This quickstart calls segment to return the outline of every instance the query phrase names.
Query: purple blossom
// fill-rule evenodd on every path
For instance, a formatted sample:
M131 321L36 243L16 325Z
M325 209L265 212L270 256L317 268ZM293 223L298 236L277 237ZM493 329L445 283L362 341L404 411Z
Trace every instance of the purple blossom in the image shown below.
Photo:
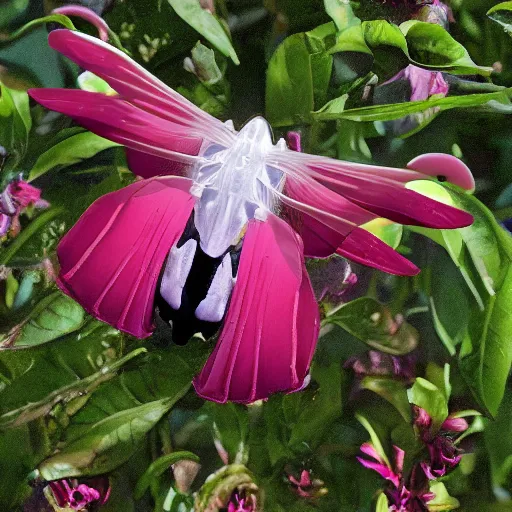
M4 236L10 231L15 235L20 231L19 215L28 207L43 208L47 208L49 203L41 199L41 190L34 187L20 177L10 182L0 194L0 237Z
M110 487L108 477L97 477L91 479L85 480L81 483L74 479L65 479L49 482L49 486L56 501L59 507L67 507L78 511L83 510L91 503L102 505L108 500L110 493Z
M422 469L419 465L415 465L408 478L404 480L403 473L403 468L405 453L401 448L393 445L394 455L394 463L392 465L381 456L375 449L371 443L364 443L361 447L361 451L373 460L369 460L362 457L357 457L358 461L365 467L373 470L379 473L382 477L390 482L390 486L384 491L388 499L389 507L389 512L427 512L428 509L426 504L436 496L429 491L428 486L428 481Z
M466 420L461 418L448 417L443 423L438 431L434 432L432 428L432 419L424 409L415 406L415 419L414 423L421 439L426 446L429 454L429 460L421 463L422 468L429 479L435 479L443 476L451 469L458 465L461 459L460 450L455 443L455 435L464 431L468 428L468 424Z
M409 355L405 356L394 356L377 351L371 350L364 354L350 358L346 362L344 366L353 370L358 378L362 378L366 376L386 376L409 382L413 380L415 376L415 358Z

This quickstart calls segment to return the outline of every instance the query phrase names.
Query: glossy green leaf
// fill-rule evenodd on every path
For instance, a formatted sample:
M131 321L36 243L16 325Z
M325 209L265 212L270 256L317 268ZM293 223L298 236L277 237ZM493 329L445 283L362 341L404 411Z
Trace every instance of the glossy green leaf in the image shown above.
M367 376L368 377L363 378L360 384L361 388L372 391L379 395L393 405L407 422L411 422L411 407L407 396L407 392L404 384L392 378Z
M430 491L436 495L432 500L428 502L428 508L429 512L451 511L457 509L460 505L459 501L455 497L450 496L443 482L433 482L430 486Z
M199 457L190 452L184 451L176 451L158 458L149 466L137 483L134 492L134 497L137 501L143 496L153 480L157 479L174 464L182 460L190 460L195 462L199 462Z
M394 322L387 308L370 297L362 297L341 306L336 312L325 319L325 323L332 323L340 326L357 338L372 347L387 353L395 355L401 355L409 353L417 346L418 334L416 330L405 321L398 327Z
M346 119L362 122L379 121L387 121L399 119L405 116L421 112L433 108L440 112L456 108L472 108L482 106L493 100L508 104L512 95L512 89L508 89L503 91L491 93L472 94L461 96L450 96L442 98L433 97L427 100L383 105L375 105L350 109L339 108L335 110L331 107L330 111L326 113L320 111L313 114L314 118L318 120L323 120Z
M407 392L409 402L423 409L429 414L432 419L432 429L435 431L439 429L441 425L448 416L449 413L447 400L443 392L433 384L425 379L417 377L414 384Z
M47 480L56 480L67 477L76 477L84 475L96 475L110 472L129 459L148 433L172 406L178 397L151 402L119 412L93 425L84 435L64 444L57 453L43 462L39 467L40 475Z
M304 34L294 34L286 39L276 50L269 63L267 75L266 98L266 117L273 126L289 126L307 121L314 106L313 80L312 76L310 54L307 47Z
M503 27L506 33L512 36L512 2L508 1L507 2L503 2L493 6L487 13L487 16L497 23Z
M29 99L27 93L23 91L19 91L10 89L0 82L0 146L4 147L10 156L8 163L11 168L15 168L26 152L28 144L28 136L32 125L32 121L29 106Z
M389 503L387 497L384 493L380 493L378 499L377 498L376 508L375 512L388 512L389 510Z
M196 30L225 55L231 58L235 64L239 64L238 58L227 33L219 21L210 11L203 9L199 0L168 0L169 4L181 18Z
M56 339L69 333L76 331L83 325L85 318L85 313L83 309L79 304L69 297L59 292L55 292L40 302L32 311L29 317L20 325L0 342L0 349L16 349L36 346Z
M119 144L112 142L97 135L91 132L85 132L76 134L58 143L49 149L40 156L35 163L30 172L28 180L32 181L54 168L61 168L75 164L92 157L100 152L113 147L118 147Z

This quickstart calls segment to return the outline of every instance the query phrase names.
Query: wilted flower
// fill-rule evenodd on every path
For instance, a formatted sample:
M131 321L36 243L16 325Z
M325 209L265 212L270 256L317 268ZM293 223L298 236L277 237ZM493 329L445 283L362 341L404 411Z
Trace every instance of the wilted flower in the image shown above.
M362 378L368 376L384 376L391 377L405 381L412 381L415 377L415 358L409 355L403 356L394 356L377 351L371 350L359 356L355 356L347 360L344 366L353 370L358 378Z
M358 461L365 467L373 470L379 473L382 477L390 482L392 486L384 491L388 499L389 507L389 512L427 512L428 509L426 504L436 496L428 490L428 481L425 477L422 469L419 465L414 466L407 480L402 475L405 452L397 446L393 446L394 454L394 464L392 465L377 452L371 443L364 443L361 447L361 451L374 460L369 460L362 457L357 457Z
M445 475L447 471L457 466L461 459L460 451L455 444L455 439L456 435L468 429L468 422L463 418L448 417L443 423L438 431L433 431L432 424L432 419L426 411L420 407L414 406L415 418L414 423L421 439L425 444L429 453L429 461L420 463L428 479L435 479Z
M65 479L49 482L49 487L56 502L59 507L68 507L76 511L86 510L87 506L93 503L96 505L103 505L108 500L110 493L110 487L108 477L96 477L79 482L77 479Z
M308 470L302 470L298 479L292 474L288 475L288 479L292 486L295 493L302 498L309 499L314 499L323 496L328 492L324 485L324 481L317 479L312 479L311 472Z
M19 216L23 213L24 210L30 207L41 208L47 208L50 204L41 199L41 190L34 187L19 177L10 182L0 194L0 238L6 235L10 231L15 236L21 228L19 220Z
M93 316L140 338L151 335L155 305L164 319L173 323L173 336L184 341L196 331L208 336L221 329L216 347L194 384L197 392L204 398L220 402L229 400L246 403L265 398L274 392L300 390L308 373L319 330L319 315L303 257L326 257L335 253L381 270L402 275L416 274L419 269L390 247L359 226L381 215L401 223L438 228L455 228L472 224L470 214L433 200L406 188L408 182L440 175L464 188L473 188L473 178L464 164L450 155L434 154L416 157L405 170L364 165L290 151L282 140L273 146L269 124L261 117L254 118L239 132L207 114L144 70L123 53L96 38L67 30L54 30L48 38L51 46L110 84L119 96L69 89L31 89L30 95L46 107L67 114L93 132L129 147L138 157L135 172L146 179L102 197L92 205L60 243L58 252L61 268L58 284ZM277 216L283 204L296 211L293 227Z
M433 0L432 2L421 7L413 16L414 19L429 23L437 24L447 29L450 22L455 22L451 9L444 3L437 0Z

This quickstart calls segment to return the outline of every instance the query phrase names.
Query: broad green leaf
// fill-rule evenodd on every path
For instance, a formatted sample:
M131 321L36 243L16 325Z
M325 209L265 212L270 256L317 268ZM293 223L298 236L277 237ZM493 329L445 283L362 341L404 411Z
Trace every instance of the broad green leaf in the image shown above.
M311 66L311 58L303 32L288 37L277 49L273 55L268 66L266 91L266 117L273 126L289 126L301 123L309 120L311 112L314 108L314 99L313 82Z
M449 495L444 483L435 481L430 486L430 491L434 493L435 495L434 499L428 502L428 508L429 512L451 511L457 509L460 505L459 501L455 498Z
M493 416L497 413L504 391L512 360L512 345L510 336L512 331L512 237L499 225L490 211L473 196L452 192L452 196L458 206L466 210L475 217L474 225L460 230L469 255L480 278L479 285L484 304L484 309L475 309L468 326L468 334L463 340L459 356L459 365L464 377L481 405Z
M148 467L137 483L134 492L134 498L137 500L141 499L153 480L157 479L174 464L182 460L190 460L195 462L199 462L199 457L191 452L183 451L176 451L158 458Z
M451 96L440 98L433 97L427 100L402 103L379 105L375 105L350 109L339 109L339 111L335 111L331 108L330 112L325 113L321 111L313 113L313 117L318 120L323 120L346 119L362 122L379 121L388 121L398 119L408 115L422 112L431 108L435 109L439 112L456 108L471 108L481 106L485 106L489 101L496 100L502 103L510 103L510 98L512 95L512 89L505 89L507 90L491 93L472 94L460 96Z
M512 428L512 395L509 389L505 395L496 417L495 421L486 420L486 427L484 431L484 435L485 443L490 463L492 480L495 487L505 487L512 473L512 438L504 433L510 432Z
M497 23L502 26L507 34L512 35L512 1L506 1L498 4L494 6L487 12L487 16L491 19Z
M405 321L397 327L388 309L370 297L362 297L343 305L325 319L325 323L330 323L338 325L360 340L372 347L387 353L395 355L407 354L416 348L418 340L418 332Z
M441 26L433 23L422 22L417 20L412 20L402 24L399 29L404 33L407 43L409 56L413 64L417 64L423 67L450 71L451 73L464 74L479 74L485 76L489 76L493 69L488 67L477 66L471 59L466 49L459 43Z
M8 88L0 82L0 145L6 149L11 158L7 161L10 168L15 169L17 165L23 157L27 149L28 143L28 136L32 125L32 121L29 106L29 99L26 92L14 90Z
M85 313L83 309L79 304L69 297L59 292L55 292L40 302L32 311L30 315L22 324L18 326L0 342L0 349L16 349L36 346L56 339L79 329L84 323L85 317Z
M404 52L407 52L407 43L403 34L397 26L384 20L375 20L371 21L366 21L362 23L363 31L366 43L369 47L373 49L380 46L392 46L400 49Z
M383 377L378 377L366 376L360 383L361 388L372 391L379 395L393 405L399 412L406 422L411 422L411 409L409 401L408 402L407 392L404 384L394 379Z
M57 453L44 461L39 467L40 475L47 480L56 480L68 477L91 476L110 472L123 463L127 461L143 440L147 434L173 405L180 396L176 396L144 404L115 414L93 425L84 435L64 444Z
M110 364L105 365L97 372L89 376L60 388L53 391L40 401L30 403L18 409L10 411L0 416L0 430L17 427L49 414L52 409L58 404L65 405L78 397L92 393L95 389L103 383L109 380L127 363L147 351L145 348L140 348L131 352L125 356Z
M57 167L61 168L78 163L95 155L100 152L110 148L120 146L118 144L103 138L91 132L86 131L72 136L58 143L46 151L38 158L30 172L28 181L34 180L52 169Z
M418 377L415 381L414 385L407 391L409 402L423 409L429 414L432 419L432 428L434 432L438 430L443 422L447 418L449 413L447 400L443 392L433 384L425 379Z
M218 19L209 11L201 7L200 0L168 0L169 4L181 18L196 30L225 55L231 58L235 64L239 64L238 58L229 37Z

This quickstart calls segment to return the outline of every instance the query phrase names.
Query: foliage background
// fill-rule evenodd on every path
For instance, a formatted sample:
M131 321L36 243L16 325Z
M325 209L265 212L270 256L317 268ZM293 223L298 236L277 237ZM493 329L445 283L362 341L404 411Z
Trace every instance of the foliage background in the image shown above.
M53 23L43 23L18 37L18 28L49 13L58 1L4 0L0 12L0 142L11 154L0 176L2 190L19 173L39 188L52 207L23 216L21 234L3 242L0 251L0 510L44 510L44 481L108 473L113 494L102 510L177 510L180 502L190 509L194 492L198 511L253 481L264 497L266 510L373 510L382 480L354 459L370 434L355 417L365 417L389 454L393 443L405 448L409 463L422 452L414 433L406 383L389 378L368 377L360 383L345 363L373 348L392 355L412 354L416 362L416 375L434 382L452 411L477 410L464 446L463 462L442 481L463 510L496 511L512 510L512 391L507 381L512 357L512 241L499 223L512 217L512 103L512 43L507 9L500 11L498 23L485 14L497 3L491 0L455 0L450 4L456 21L449 26L453 38L427 33L427 45L408 39L405 49L387 24L379 25L374 20L406 21L410 16L406 3L365 0L353 5L355 14L374 25L365 25L366 50L353 38L345 39L344 51L330 52L341 32L332 26L326 38L313 29L331 21L322 0L216 0L217 20L229 33L240 64L236 66L214 31L196 30L174 12L174 0L82 1L102 13L124 47L150 71L216 117L233 120L238 128L255 114L264 114L273 126L276 139L291 129L301 130L305 151L355 161L404 166L416 155L427 152L450 153L462 158L474 172L477 183L475 197L440 185L430 191L471 212L477 219L473 227L451 232L405 229L385 222L371 228L424 269L416 278L399 278L353 266L359 283L344 295L341 309L329 295L322 302L324 324L312 371L312 384L305 392L272 398L250 407L204 403L190 388L191 377L200 369L213 345L196 338L183 347L173 345L163 327L149 340L137 341L87 316L79 306L56 290L51 273L57 241L97 197L132 182L123 149L73 125L70 120L31 104L23 91L30 87L75 87L80 70L48 47L46 37ZM457 77L444 101L419 105L387 99L392 106L373 106L363 96L364 88L391 77L412 60ZM287 478L309 469L329 492L312 500L299 497ZM199 460L202 468L187 493L178 492L170 465L180 459ZM310 262L311 274L324 286L338 286L333 262ZM392 135L391 121L434 108L410 132ZM184 70L184 59L193 57L196 73ZM432 510L451 510L456 502L448 500ZM94 33L88 24L73 18L78 29ZM225 448L229 459L220 459L214 441ZM455 39L468 51L461 61ZM347 56L355 51L357 67Z

